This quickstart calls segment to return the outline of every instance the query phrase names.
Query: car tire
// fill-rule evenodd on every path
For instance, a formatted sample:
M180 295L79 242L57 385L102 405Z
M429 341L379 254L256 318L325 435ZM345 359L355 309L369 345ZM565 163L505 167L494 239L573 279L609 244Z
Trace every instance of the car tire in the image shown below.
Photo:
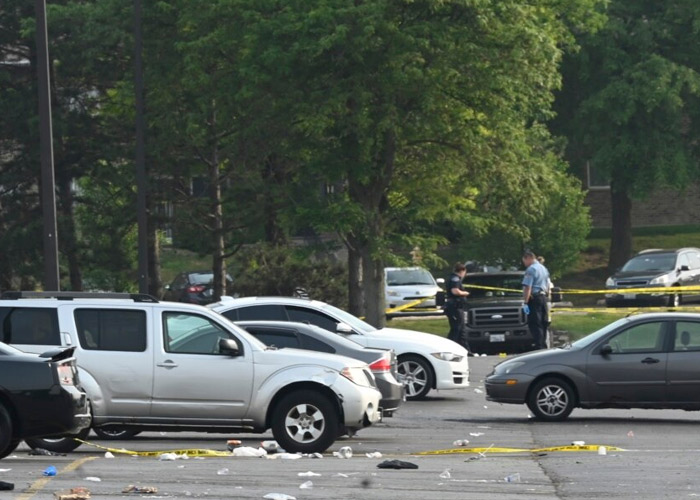
M404 355L399 357L397 369L399 381L405 384L406 390L406 400L423 400L432 388L434 383L434 377L431 366L424 358L413 355Z
M13 429L12 420L8 412L4 406L0 403L0 458L4 457L11 453L17 445L11 448L13 441Z
M576 404L574 392L569 383L559 378L549 377L541 380L534 385L528 394L527 405L535 418L545 421L561 421L567 418L573 410Z
M103 428L96 428L92 429L95 434L100 438L106 440L113 440L130 439L142 432L128 429L109 427L105 427Z
M0 453L0 459L4 458L11 454L18 447L22 440L20 439L12 439L7 447L1 452Z
M91 429L88 427L76 435L57 438L36 438L26 439L25 442L33 449L39 448L58 453L70 453L80 446L82 443L75 440L75 438L83 440L87 437Z
M277 403L273 412L271 426L274 438L283 449L289 452L311 453L322 452L332 445L340 430L339 414L334 404L325 395L308 390L299 390L286 395Z

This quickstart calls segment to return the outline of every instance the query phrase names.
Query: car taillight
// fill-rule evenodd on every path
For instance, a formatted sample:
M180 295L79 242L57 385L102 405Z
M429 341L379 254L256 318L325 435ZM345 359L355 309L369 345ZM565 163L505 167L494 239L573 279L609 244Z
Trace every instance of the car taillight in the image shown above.
M199 293L203 292L206 288L205 286L201 285L193 285L188 287L186 290L189 293Z
M74 379L72 366L69 364L63 364L58 366L57 370L59 379L61 385L67 385L71 386L74 385Z
M381 373L390 372L392 367L391 362L390 353L386 353L380 358L374 362L369 365L371 371L375 373Z

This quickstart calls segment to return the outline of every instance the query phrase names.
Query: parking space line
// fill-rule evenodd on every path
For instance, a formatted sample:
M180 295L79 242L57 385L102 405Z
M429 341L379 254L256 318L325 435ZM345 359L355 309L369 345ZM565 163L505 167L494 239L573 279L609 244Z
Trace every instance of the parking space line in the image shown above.
M26 491L26 492L20 495L17 500L28 500L44 489L53 478L54 477L42 477L34 482ZM88 457L85 457L75 460L59 471L59 474L70 472L75 470L87 462L96 459L96 456L92 456Z

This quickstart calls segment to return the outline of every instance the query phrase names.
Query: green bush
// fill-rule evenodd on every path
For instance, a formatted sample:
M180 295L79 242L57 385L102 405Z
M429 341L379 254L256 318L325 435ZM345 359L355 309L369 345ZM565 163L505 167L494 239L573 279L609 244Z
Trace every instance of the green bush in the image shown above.
M296 288L303 288L311 298L332 304L344 310L347 306L347 265L334 262L327 257L328 253L315 250L307 247L277 246L266 244L256 244L241 250L235 257L230 266L234 280L234 292L242 296L293 296Z

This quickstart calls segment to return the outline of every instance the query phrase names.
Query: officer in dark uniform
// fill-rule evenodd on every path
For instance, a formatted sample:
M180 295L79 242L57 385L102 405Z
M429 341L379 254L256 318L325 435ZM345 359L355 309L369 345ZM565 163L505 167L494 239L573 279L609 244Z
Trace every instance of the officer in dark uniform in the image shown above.
M461 263L457 263L454 267L453 273L448 277L445 296L445 314L447 315L450 327L448 338L458 343L469 350L465 325L465 319L466 297L470 294L463 289L462 281L466 274L466 266Z

